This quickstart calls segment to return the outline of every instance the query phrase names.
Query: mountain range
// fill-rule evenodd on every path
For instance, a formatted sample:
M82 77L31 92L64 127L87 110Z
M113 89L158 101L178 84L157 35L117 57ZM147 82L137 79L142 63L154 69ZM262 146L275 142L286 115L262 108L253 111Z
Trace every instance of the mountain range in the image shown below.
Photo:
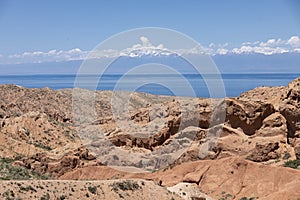
M257 53L243 54L233 54L220 55L220 54L211 56L212 59L221 73L297 73L300 69L300 53L288 53L266 55ZM135 50L123 56L116 58L109 68L110 68L106 73L119 74L124 73L136 66L149 63L159 63L170 67L176 70L180 73L189 74L195 73L194 68L180 56L174 53L157 49L149 49L147 50ZM12 75L17 74L21 75L32 74L76 74L84 60L69 60L71 61L50 62L32 63L10 64L0 64L0 75ZM98 65L107 62L107 58L99 58L94 60L96 60ZM190 55L195 58L196 55Z

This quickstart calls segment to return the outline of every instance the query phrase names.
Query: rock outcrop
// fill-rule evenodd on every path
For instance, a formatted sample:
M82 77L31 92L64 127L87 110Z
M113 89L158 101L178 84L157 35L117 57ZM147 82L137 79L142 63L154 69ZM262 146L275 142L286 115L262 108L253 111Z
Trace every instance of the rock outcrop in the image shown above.
M195 184L208 191L217 190L218 185L235 196L250 195L245 188L262 198L275 197L271 193L282 196L297 188L298 182L287 183L298 176L298 171L283 170L287 178L281 177L280 186L276 186L278 179L269 180L262 178L262 182L254 181L265 173L274 176L278 171L284 169L278 167L288 160L300 159L300 77L287 86L277 87L261 87L244 93L237 98L213 99L161 96L139 93L100 91L91 91L80 89L52 90L48 88L38 89L29 89L14 85L0 85L0 157L14 160L14 165L18 165L42 174L48 174L54 178L69 178L90 179L88 170L102 169L108 173L95 176L100 179L104 177L113 178L109 175L124 177L138 177L128 174L128 169L158 170L171 168L166 173L159 172L152 175L144 174L140 177L157 181L159 177L167 175L166 179L160 180L162 185L173 185L181 181ZM114 171L103 165L111 165L121 168L126 165L127 172ZM185 173L183 167L198 169ZM221 170L226 164L226 170L233 169L229 172ZM261 184L261 188L255 188L256 184ZM224 172L226 176L215 172ZM267 191L268 196L261 194Z

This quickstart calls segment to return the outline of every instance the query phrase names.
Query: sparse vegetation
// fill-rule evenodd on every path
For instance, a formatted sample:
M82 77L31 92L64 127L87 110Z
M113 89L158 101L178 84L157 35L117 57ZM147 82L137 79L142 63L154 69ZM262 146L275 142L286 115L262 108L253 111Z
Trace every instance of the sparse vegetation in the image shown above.
M115 182L111 185L110 186L112 187L112 191L113 191L118 194L120 198L124 198L124 197L120 192L119 194L119 190L125 191L130 190L132 191L140 189L140 187L138 183L137 182L133 182L128 180L120 182Z
M24 167L12 165L13 160L11 159L4 158L0 158L0 180L19 180L38 179L48 179L48 177L37 173Z
M21 186L18 188L22 191L27 191L25 192L30 191L37 192L37 190L35 189L30 185L26 187Z
M284 167L289 167L295 169L297 169L300 165L300 160L298 159L294 160L291 160L284 163Z
M97 187L95 186L89 186L88 189L88 191L92 193L92 194L96 194L97 192Z
M229 193L227 193L224 191L221 192L221 198L220 196L219 200L229 200L235 198ZM205 193L203 191L200 192Z
M50 196L49 193L47 193L41 197L40 200L50 200Z
M5 198L5 200L15 200L15 195L13 191L11 190L7 190L3 195Z
M40 143L34 143L34 146L40 148L44 149L45 150L50 151L53 149L51 147L44 145Z
M254 200L256 198L252 197L248 197L250 198L244 197L243 197L239 200Z
M135 190L140 189L140 187L138 183L137 182L133 182L128 180L120 182L114 182L112 185L114 191L119 189L124 191L125 190L133 190L131 191Z

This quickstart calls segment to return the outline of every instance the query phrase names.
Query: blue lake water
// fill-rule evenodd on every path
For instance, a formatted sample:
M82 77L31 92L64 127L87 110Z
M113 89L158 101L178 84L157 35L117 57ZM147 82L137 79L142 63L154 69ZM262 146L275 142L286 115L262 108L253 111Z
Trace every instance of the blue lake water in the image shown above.
M220 83L224 84L224 93L220 92L219 96L222 97L225 93L225 96L232 97L237 96L244 92L259 86L285 86L292 80L300 76L300 73L293 74L221 74L221 81L216 75L210 75L205 79L198 75L189 74L185 75L180 79L175 75L161 75L157 74L153 75L129 75L122 79L122 75L103 75L100 79L99 83L96 85L98 90L113 90L117 88L117 90L146 92L148 93L165 95L192 96L190 92L191 90L199 97L210 97L211 93L208 91L222 91L223 86ZM54 89L73 88L76 79L76 75L2 75L0 78L0 84L14 84L30 88L39 88L48 87ZM85 75L79 85L79 86L84 88L93 89L95 84L91 81L99 78L92 75ZM161 85L162 82L164 86Z

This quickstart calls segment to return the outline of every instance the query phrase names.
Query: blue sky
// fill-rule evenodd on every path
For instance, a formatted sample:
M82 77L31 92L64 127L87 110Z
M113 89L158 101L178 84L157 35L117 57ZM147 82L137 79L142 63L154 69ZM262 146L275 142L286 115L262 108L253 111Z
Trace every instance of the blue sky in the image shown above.
M102 41L111 36L125 30L143 27L160 27L174 29L190 36L205 46L208 46L213 43L221 46L225 44L230 49L242 47L244 42L250 42L253 46L256 41L267 43L269 39L279 40L286 42L294 36L300 36L300 1L294 0L253 0L249 1L233 0L225 1L209 0L174 0L170 1L164 0L150 0L146 1L136 0L115 0L105 1L97 0L83 1L65 0L61 1L19 0L0 0L0 55L4 56L15 55L20 55L26 52L48 52L52 50L68 52L74 50L87 51L92 49ZM297 43L299 38L292 40Z

